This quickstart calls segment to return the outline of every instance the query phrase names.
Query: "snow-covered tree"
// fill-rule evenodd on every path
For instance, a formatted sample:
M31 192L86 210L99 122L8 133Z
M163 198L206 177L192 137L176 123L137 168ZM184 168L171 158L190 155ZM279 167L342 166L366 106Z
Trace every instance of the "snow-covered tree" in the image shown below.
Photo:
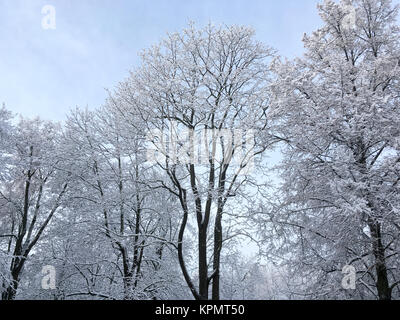
M223 27L207 26L201 30L191 25L181 33L170 34L164 41L143 52L141 65L127 80L122 83L113 95L121 115L135 119L140 119L146 130L148 146L158 155L153 160L165 178L151 181L154 188L159 187L169 191L180 204L180 231L178 237L178 251L180 266L187 283L195 299L209 299L209 287L212 282L212 300L220 299L220 257L226 235L223 229L223 221L231 198L243 195L245 186L253 182L256 189L257 181L251 179L251 166L256 156L263 153L269 145L262 132L267 126L268 93L266 89L269 79L268 60L274 54L271 50L255 40L253 29L239 26ZM195 224L197 241L197 273L192 274L188 269L188 260L184 253L185 230ZM198 276L198 287L192 280ZM235 213L235 208L229 208L230 212ZM210 244L209 237L213 239Z
M62 210L64 198L68 188L68 173L62 169L63 157L60 151L60 126L52 123L39 120L26 120L22 119L16 127L12 135L6 163L2 168L2 173L0 177L0 197L2 216L0 230L0 250L2 258L2 269L1 289L2 299L10 300L15 298L25 265L30 255L47 229L55 214Z
M72 288L67 288L63 298L84 298L92 297L112 299L154 299L171 298L178 292L173 275L178 267L174 252L177 224L177 218L171 214L176 206L170 195L163 190L150 190L143 181L154 177L153 169L145 167L145 153L140 135L134 135L131 130L127 136L120 118L113 116L110 104L95 111L76 110L69 115L63 141L65 153L74 182L71 191L71 198L68 207L70 214L59 221L62 227L54 230L53 236L58 239L62 250L55 253L55 258L81 277L80 282L85 285ZM70 232L80 240L65 241L66 235L63 224L67 224ZM82 241L88 244L81 249ZM69 251L64 250L68 243Z
M8 110L6 108L4 104L0 110L0 168L4 168L7 155L9 154L11 142L13 127L10 121L12 120L12 113ZM6 171L2 170L1 169L0 174L4 174L5 172Z
M275 62L274 67L276 78L272 87L273 95L273 111L276 121L276 131L286 142L283 176L284 207L270 212L269 221L284 228L277 233L281 240L279 247L283 249L295 274L306 280L303 286L305 296L320 298L371 298L388 299L400 297L399 251L400 247L400 189L400 63L399 28L396 24L398 9L388 0L344 0L339 3L328 0L318 7L324 26L309 36L304 36L305 55L292 62ZM345 265L354 266L357 272L356 291L344 290L341 285L343 276L342 269Z

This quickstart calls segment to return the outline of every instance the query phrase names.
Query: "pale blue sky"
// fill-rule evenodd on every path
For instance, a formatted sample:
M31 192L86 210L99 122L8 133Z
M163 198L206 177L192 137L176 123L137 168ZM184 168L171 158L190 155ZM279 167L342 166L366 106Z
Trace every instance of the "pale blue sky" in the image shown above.
M111 88L128 75L128 71L139 64L138 54L141 50L160 40L167 32L180 31L191 20L201 27L209 22L217 23L250 25L256 30L258 39L275 48L283 56L292 57L302 53L302 35L318 28L321 24L316 7L318 0L187 0L113 0L0 0L0 102L5 102L8 108L15 112L29 117L38 115L46 119L63 120L69 109L78 106L93 108L102 104L106 96L104 88ZM57 30L43 30L41 8L47 4L53 5L56 9Z

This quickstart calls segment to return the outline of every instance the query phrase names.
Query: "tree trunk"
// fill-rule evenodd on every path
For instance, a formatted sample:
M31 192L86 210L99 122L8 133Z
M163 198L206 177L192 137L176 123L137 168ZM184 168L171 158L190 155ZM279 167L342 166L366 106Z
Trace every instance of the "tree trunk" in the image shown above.
M377 279L376 280L376 285L378 293L379 300L391 300L391 289L389 285L387 268L385 261L385 251L384 247L382 243L381 229L381 225L377 222L370 222L369 226L373 240L372 247L373 245L373 252L375 259L375 266Z
M131 300L133 299L132 295L133 287L133 278L132 274L128 273L129 274L124 275L124 300Z
M13 266L11 270L12 281L11 283L2 294L2 300L14 300L16 295L19 284L20 278L20 274L23 267L25 261L24 259L19 261L18 262L19 258L13 261Z
M212 296L212 300L220 300L220 258L222 246L222 209L218 211L215 222L214 235L214 247L213 270L213 275Z
M17 279L13 279L12 282L6 289L2 294L2 300L14 300L16 295L16 293L18 286L18 281Z
M181 204L184 213L179 232L178 237L178 247L177 245L178 253L178 258L180 266L186 282L191 292L196 300L202 300L201 296L196 289L192 280L186 268L183 249L183 242L184 234L186 229L188 218L188 212L186 204L186 191L182 190L179 197Z
M199 229L198 242L199 258L198 263L199 261L199 294L202 300L208 300L208 277L207 254L207 227L203 225Z

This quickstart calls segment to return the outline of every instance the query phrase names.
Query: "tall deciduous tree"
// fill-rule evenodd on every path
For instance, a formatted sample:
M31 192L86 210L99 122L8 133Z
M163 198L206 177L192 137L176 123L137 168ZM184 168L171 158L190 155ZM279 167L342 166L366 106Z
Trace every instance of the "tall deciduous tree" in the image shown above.
M0 177L0 200L5 211L1 226L0 243L0 248L8 269L7 274L2 280L2 299L11 300L15 298L24 267L29 256L45 232L54 215L61 209L68 185L68 173L61 169L63 160L59 149L60 127L52 123L38 120L21 120L14 130L11 140L6 164Z
M121 113L141 120L146 126L146 132L154 133L147 140L161 157L155 156L155 161L165 178L152 184L166 189L180 202L181 222L178 243L179 262L189 288L196 299L209 299L209 287L212 282L212 299L218 300L220 296L220 262L224 239L223 218L229 197L239 196L244 186L251 181L250 166L255 157L265 151L268 144L261 133L267 126L268 93L266 89L269 79L268 61L274 52L255 40L253 30L241 26L225 27L210 26L198 30L192 25L181 33L172 34L159 44L143 52L141 65L128 80L122 83L114 96L119 101ZM184 248L186 227L193 222L197 225L198 287L193 283L194 276L188 271ZM211 248L209 244L210 235L213 239Z
M136 134L131 130L127 136L125 124L117 114L112 112L112 100L108 105L95 111L77 110L71 113L67 122L64 143L67 147L65 155L69 160L75 182L69 207L79 221L85 216L83 223L90 234L86 239L100 248L93 252L87 251L87 258L68 263L76 268L84 279L92 278L96 280L80 291L67 293L66 297L90 296L107 297L111 299L158 299L164 297L167 291L174 287L170 272L174 270L174 255L170 254L169 247L175 245L177 218L169 213L176 207L175 202L165 190L150 190L145 183L146 179L154 178L155 172L145 164L144 142L140 134ZM87 274L86 270L88 265L100 271Z
M299 274L307 275L309 294L319 297L351 296L360 298L375 297L382 299L390 299L394 296L399 297L399 233L400 129L400 65L399 28L395 24L398 8L393 6L390 0L344 0L339 3L328 1L318 7L325 26L308 36L304 36L305 56L292 62L274 64L277 78L272 87L274 94L273 111L277 119L277 129L287 142L284 164L284 190L286 201L285 215L274 215L271 220L277 224L291 226L296 232L286 238L286 245L292 244L289 255L292 265ZM357 272L357 291L344 291L340 284L343 276L341 272L344 265L353 265Z

